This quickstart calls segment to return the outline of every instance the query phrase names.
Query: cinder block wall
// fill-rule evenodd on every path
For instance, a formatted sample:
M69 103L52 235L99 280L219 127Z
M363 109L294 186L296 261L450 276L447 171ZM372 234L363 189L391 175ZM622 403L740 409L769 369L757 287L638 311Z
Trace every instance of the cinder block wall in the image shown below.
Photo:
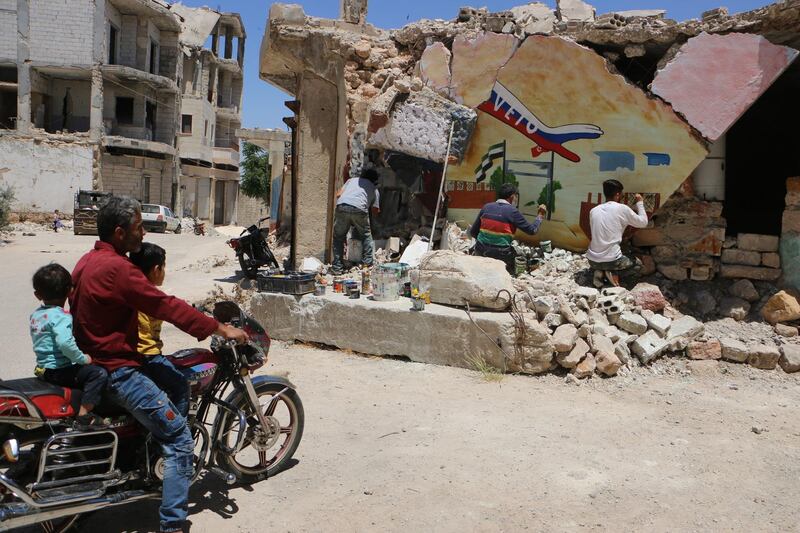
M91 0L30 0L30 47L32 60L48 64L65 65L92 65L92 59L94 34L93 27L93 20L95 8L95 2Z
M257 223L258 220L269 215L269 207L264 200L257 198L252 198L241 193L238 198L237 217L236 223L237 225L246 227Z

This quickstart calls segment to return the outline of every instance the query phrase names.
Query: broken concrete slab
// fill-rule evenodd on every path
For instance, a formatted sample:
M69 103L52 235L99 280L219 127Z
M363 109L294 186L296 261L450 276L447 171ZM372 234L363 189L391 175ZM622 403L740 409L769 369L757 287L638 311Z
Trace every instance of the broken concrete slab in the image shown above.
M426 48L419 62L420 77L426 85L442 96L448 96L451 83L451 79L450 62L452 58L452 54L448 48L441 42L436 42Z
M504 262L488 258L464 255L449 251L434 251L423 256L420 265L419 286L428 289L432 302L442 304L463 306L468 305L496 310L505 310L510 304L510 296L516 293L511 276L507 273Z
M490 365L502 371L536 373L549 371L553 366L554 348L547 331L535 321L527 321L525 339L518 356L515 350L516 333L514 320L506 313L472 311L472 315L477 325L500 344L500 348L474 325L463 310L435 304L428 305L423 313L410 311L410 300L404 298L394 302L376 302L367 298L353 300L336 293L323 296L308 295L301 297L269 293L257 293L251 300L251 312L276 340L295 340L321 343L366 354L406 357L415 362L470 368L469 356L481 357ZM342 316L350 317L357 328L342 327Z
M647 321L640 315L630 312L623 312L616 321L616 326L632 334L639 335L645 333L648 329Z
M571 21L578 22L594 22L596 13L594 7L582 0L557 0L557 13L559 20L567 22Z
M651 88L652 92L665 100L708 140L716 141L734 124L789 66L797 58L797 51L787 47L774 45L762 36L749 34L712 35L704 32L688 41L665 67L657 73Z
M596 368L596 363L595 358L590 352L576 367L572 369L572 374L581 379L589 378L593 375Z
M199 8L192 8L176 2L169 7L175 13L181 18L180 23L181 27L180 42L190 47L199 48L203 47L220 18L221 14L205 7Z
M584 358L590 351L589 345L580 337L576 342L572 350L567 353L560 353L556 356L559 364L563 367L569 369L575 368Z
M631 349L639 358L643 364L647 364L665 352L669 346L668 342L660 337L655 331L649 331L636 339L631 345Z
M557 19L555 12L548 6L539 2L513 7L510 10L514 17L517 26L525 35L542 34L547 34L552 33Z
M386 125L375 132L371 119L367 141L369 146L398 152L443 164L446 157L451 126L454 125L450 156L460 159L464 156L477 120L477 115L474 110L457 104L436 94L433 90L427 87L420 91L414 91L402 102L398 99L389 115Z
M608 377L612 377L616 375L623 364L619 358L615 353L599 351L595 356L596 368L598 372Z

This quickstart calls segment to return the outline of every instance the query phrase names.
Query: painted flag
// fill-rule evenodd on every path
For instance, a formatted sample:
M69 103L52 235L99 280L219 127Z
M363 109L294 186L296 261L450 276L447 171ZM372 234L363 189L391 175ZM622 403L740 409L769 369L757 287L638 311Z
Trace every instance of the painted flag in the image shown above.
M505 143L502 142L497 144L490 146L486 154L479 165L475 170L475 174L476 182L479 183L483 182L486 178L487 173L493 165L495 160L505 157Z

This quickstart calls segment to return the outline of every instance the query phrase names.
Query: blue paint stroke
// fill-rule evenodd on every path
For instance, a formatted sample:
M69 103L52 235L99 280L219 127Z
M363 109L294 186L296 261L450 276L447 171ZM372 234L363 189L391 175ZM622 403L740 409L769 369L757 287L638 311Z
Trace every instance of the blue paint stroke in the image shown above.
M613 172L620 168L627 169L633 171L635 170L635 155L629 152L607 151L599 151L594 153L599 157L600 161L599 170L602 172Z
M671 157L669 154L659 153L643 153L648 159L648 166L671 166Z

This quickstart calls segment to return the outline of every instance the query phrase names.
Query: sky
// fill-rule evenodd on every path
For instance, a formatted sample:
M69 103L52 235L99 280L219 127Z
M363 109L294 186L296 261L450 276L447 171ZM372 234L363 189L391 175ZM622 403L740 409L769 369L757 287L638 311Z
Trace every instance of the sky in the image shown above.
M222 11L241 13L247 35L245 59L245 75L244 100L242 114L243 126L247 128L286 128L281 119L290 113L283 105L284 101L292 99L289 95L261 80L258 71L259 51L271 2L264 0L181 0L184 4L194 7L206 6ZM369 0L368 22L381 28L392 29L423 18L436 19L452 19L456 17L459 7L473 4L477 7L487 6L490 11L500 11L524 4L525 0L484 0L473 2L461 0ZM591 2L600 14L607 12L634 9L666 9L668 18L683 20L698 17L704 11L718 7L724 2L731 13L750 10L772 3L765 0L596 0ZM308 15L327 18L338 18L339 0L285 0L285 3L300 3ZM547 0L547 4L555 7L555 0Z

